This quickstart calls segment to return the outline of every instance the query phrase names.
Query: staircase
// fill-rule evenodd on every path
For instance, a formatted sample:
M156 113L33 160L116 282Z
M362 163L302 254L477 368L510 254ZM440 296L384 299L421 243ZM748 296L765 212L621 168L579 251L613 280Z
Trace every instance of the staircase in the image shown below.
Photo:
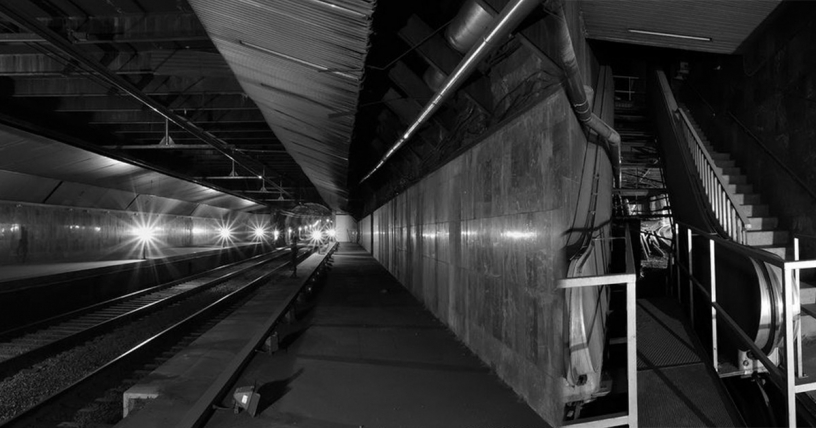
M714 161L719 172L724 176L728 189L735 194L736 200L750 220L751 229L747 233L747 245L764 250L777 255L784 260L793 260L793 250L789 246L791 235L788 231L778 229L778 218L770 215L769 206L763 203L761 195L754 192L753 187L728 153L716 151L696 121L686 110L687 115L692 125ZM810 342L809 348L816 348L816 343L809 339L816 337L816 284L801 279L799 300L802 312L801 319L801 329L803 338Z
M789 249L790 235L788 231L778 230L778 218L770 215L769 206L763 203L761 194L755 193L753 187L728 153L717 152L696 121L686 110L687 115L693 127L699 136L704 146L716 164L715 169L724 177L728 190L735 194L734 203L739 205L750 221L750 228L747 232L747 245L764 250L777 255L786 261L792 253Z

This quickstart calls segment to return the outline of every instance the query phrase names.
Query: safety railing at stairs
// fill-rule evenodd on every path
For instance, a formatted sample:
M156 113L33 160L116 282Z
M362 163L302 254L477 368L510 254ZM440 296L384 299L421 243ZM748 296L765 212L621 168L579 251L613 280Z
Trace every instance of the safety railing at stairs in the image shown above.
M678 123L678 128L682 134L681 143L685 142L689 150L711 207L717 220L729 236L735 241L741 244L747 244L747 230L751 229L750 221L740 205L735 202L735 194L729 190L722 174L718 169L708 150L704 145L700 137L694 128L686 112L679 107L675 113L675 118Z
M717 326L720 321L728 328L741 345L751 350L752 355L760 361L772 383L781 390L786 402L787 423L789 427L797 427L797 402L810 417L811 421L816 421L816 404L807 397L796 395L816 390L816 381L808 380L802 366L802 349L800 332L795 330L796 319L799 315L799 285L798 280L800 270L816 268L816 260L800 260L786 261L772 254L741 245L685 224L677 223L675 232L674 275L676 281L674 289L678 298L685 292L689 302L689 313L694 325L694 305L696 292L702 294L711 307L711 316L705 316L701 322L710 322L712 334L712 356L714 367L718 367L718 347ZM779 367L763 352L729 314L718 304L717 285L718 278L715 267L715 252L724 250L743 255L759 262L763 262L781 269L783 275L782 279L784 311L784 339L782 345L784 361ZM693 237L702 237L708 240L704 251L708 253L707 273L696 272L691 268L695 249L701 247L693 245ZM686 240L685 254L681 254L678 243L680 239ZM700 278L710 278L708 287Z
M578 428L603 428L627 425L631 428L636 428L638 424L637 381L637 339L636 316L636 287L637 275L629 225L626 224L624 238L610 238L612 239L625 239L625 261L626 269L625 273L565 278L558 281L558 289L623 285L626 290L626 322L625 337L627 361L626 372L627 379L628 409L627 413L620 413L564 423L563 427Z

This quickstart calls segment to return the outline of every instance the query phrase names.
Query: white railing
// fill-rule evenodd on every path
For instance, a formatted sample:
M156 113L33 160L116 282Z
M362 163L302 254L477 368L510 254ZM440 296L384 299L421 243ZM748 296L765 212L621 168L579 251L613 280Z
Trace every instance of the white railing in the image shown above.
M723 176L716 166L714 161L692 124L687 114L682 109L678 108L675 113L682 139L681 144L685 142L689 150L711 207L717 220L729 236L735 241L742 244L747 244L747 230L751 229L750 222L741 205L736 203L734 193L728 189Z
M627 366L628 408L627 412L567 422L562 425L574 428L603 428L627 425L634 428L638 427L637 384L637 358L636 305L636 284L637 276L635 268L633 251L628 224L625 229L625 237L613 239L625 239L626 257L626 273L579 277L560 279L557 284L559 289L621 285L626 287L626 330Z
M794 330L794 325L799 316L799 270L816 268L816 260L798 260L798 250L794 261L785 261L773 254L743 246L709 233L704 232L691 226L678 223L676 227L675 240L675 265L676 290L679 297L685 276L692 324L695 322L693 305L695 292L701 293L711 305L712 357L715 369L719 364L717 351L718 347L717 326L718 322L723 322L742 345L750 349L754 357L759 359L772 383L780 389L786 401L787 423L789 427L797 427L797 394L816 390L816 381L807 382L802 366L801 331ZM779 268L783 271L784 321L784 340L782 347L784 362L781 366L777 366L738 325L734 320L717 302L717 278L715 266L715 246L725 247L730 251ZM691 263L695 247L692 243L692 237L702 237L708 240L707 250L709 257L708 267L710 280L710 291L694 274ZM805 412L813 414L816 410L816 405L806 397L798 397L798 401ZM686 249L687 254L680 254L679 239L687 239ZM679 262L685 260L686 266Z
M614 92L617 94L624 94L628 101L632 101L633 95L637 93L635 87L636 81L640 80L640 78L636 76L632 76L614 75L613 78L615 81L615 88ZM619 81L624 81L627 89L620 89Z

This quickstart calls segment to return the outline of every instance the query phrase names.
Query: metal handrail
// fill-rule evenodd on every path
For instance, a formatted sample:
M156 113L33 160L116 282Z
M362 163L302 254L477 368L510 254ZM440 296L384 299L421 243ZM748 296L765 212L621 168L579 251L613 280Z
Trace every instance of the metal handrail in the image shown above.
M613 239L624 239L626 251L625 259L626 269L625 273L564 278L557 281L557 288L562 289L609 285L624 285L626 290L626 325L627 383L628 395L627 399L628 409L626 414L619 413L583 420L564 423L563 426L573 428L603 428L624 425L634 428L638 427L637 376L637 338L636 315L636 286L637 276L629 224L626 224L624 238L610 238Z
M691 122L686 112L679 107L676 112L681 131L690 151L700 179L708 197L709 202L713 210L715 217L726 232L733 240L742 244L747 243L746 231L751 228L750 222L741 205L736 203L734 193L729 190L722 174L718 171L715 163Z
M708 239L709 245L711 291L709 292L701 281L694 277L691 267L682 265L678 246L676 241L676 278L679 286L681 269L688 277L690 310L693 318L693 289L704 295L712 309L712 331L716 331L716 323L721 320L735 335L738 341L751 350L755 357L761 361L772 383L780 389L785 396L787 406L788 426L796 427L796 403L804 407L807 411L816 415L816 405L797 394L816 390L816 381L807 382L801 366L802 352L800 333L794 326L795 313L800 300L798 283L799 269L816 269L816 260L803 260L785 261L779 257L766 252L742 245L683 223L678 223L674 239L679 240L681 236L680 227L684 228L688 241L688 264L692 258L692 236L701 236ZM783 272L784 332L783 352L786 357L783 367L779 367L759 349L755 343L716 301L716 276L714 252L715 244L751 258L780 268ZM712 337L712 349L716 357L717 338L715 333Z

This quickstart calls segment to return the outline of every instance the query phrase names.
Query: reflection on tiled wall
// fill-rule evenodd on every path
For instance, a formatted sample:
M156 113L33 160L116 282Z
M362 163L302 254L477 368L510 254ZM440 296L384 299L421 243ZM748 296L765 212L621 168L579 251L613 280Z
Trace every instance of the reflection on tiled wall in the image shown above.
M557 424L561 421L563 405L560 401L563 371L562 318L563 293L555 290L556 279L564 277L566 265L564 254L565 233L572 218L586 142L561 90L512 120L476 146L395 198L360 223L362 231L373 223L373 255L396 277L419 298L510 385L547 420Z
M24 227L27 233L28 249L26 263L112 259L119 258L141 258L141 247L133 232L134 227L147 224L155 229L155 248L193 246L214 245L217 241L219 221L215 219L162 215L145 215L131 212L92 210L63 207L9 203L0 203L0 265L17 264L21 262L17 252Z

